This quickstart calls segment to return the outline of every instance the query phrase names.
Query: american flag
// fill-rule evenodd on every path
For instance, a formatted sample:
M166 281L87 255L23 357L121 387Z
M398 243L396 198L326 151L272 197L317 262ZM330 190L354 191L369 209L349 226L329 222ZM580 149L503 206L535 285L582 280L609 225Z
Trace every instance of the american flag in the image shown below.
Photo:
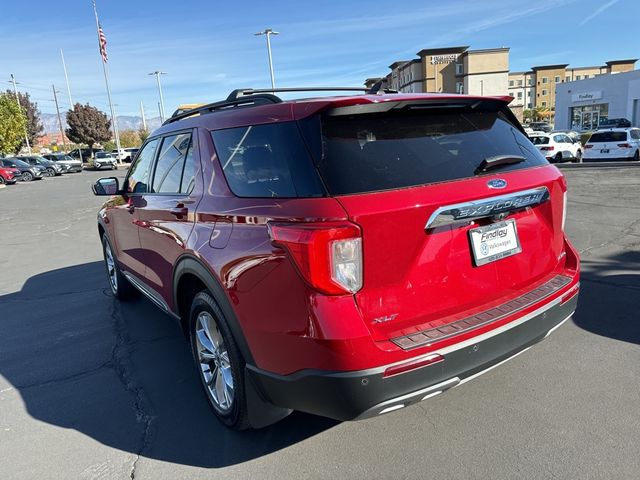
M99 46L100 52L101 55L104 63L107 63L108 59L108 55L106 49L107 42L106 37L103 30L102 29L101 25L98 25Z

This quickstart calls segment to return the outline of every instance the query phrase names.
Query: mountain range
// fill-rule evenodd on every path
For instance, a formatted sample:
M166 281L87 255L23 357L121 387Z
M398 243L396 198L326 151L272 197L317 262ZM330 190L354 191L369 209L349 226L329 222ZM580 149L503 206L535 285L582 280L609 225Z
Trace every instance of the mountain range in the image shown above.
M117 116L117 122L118 128L120 132L127 130L139 130L142 126L142 118L138 116ZM59 132L58 118L56 114L40 113L41 121L43 125L45 134ZM161 125L160 117L146 119L147 127L148 131L153 131ZM63 127L65 130L68 126L66 120L62 115Z

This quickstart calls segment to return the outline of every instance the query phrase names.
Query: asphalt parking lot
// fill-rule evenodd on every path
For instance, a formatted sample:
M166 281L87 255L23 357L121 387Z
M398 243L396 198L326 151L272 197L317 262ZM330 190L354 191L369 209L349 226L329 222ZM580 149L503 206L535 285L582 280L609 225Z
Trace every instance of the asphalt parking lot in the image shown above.
M421 404L364 422L342 423L298 413L264 430L239 433L224 429L210 413L192 364L188 347L174 321L143 299L121 305L112 299L104 272L94 216L102 200L90 194L90 184L111 172L87 172L0 189L0 477L4 480L31 478L50 479L305 478L405 478L566 479L583 478L636 479L640 470L640 193L640 168L584 168L565 169L570 188L567 231L582 257L582 291L576 315L549 338L508 363L467 384Z

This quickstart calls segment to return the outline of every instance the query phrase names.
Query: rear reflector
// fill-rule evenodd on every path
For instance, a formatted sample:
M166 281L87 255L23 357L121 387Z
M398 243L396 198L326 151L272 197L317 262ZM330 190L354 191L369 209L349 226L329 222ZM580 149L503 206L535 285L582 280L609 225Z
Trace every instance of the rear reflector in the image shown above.
M561 304L565 303L567 301L577 294L580 288L580 282L579 282L575 285L567 292L561 297Z
M593 148L593 145L588 144L583 148L588 149Z
M548 146L544 147L541 147L541 151L552 151L554 150L554 146Z
M632 146L630 144L626 143L620 143L622 144L617 144L618 147L623 148L632 148Z
M437 354L431 354L429 356L411 360L411 361L404 363L392 366L386 369L382 377L385 378L434 364L444 361L444 356Z

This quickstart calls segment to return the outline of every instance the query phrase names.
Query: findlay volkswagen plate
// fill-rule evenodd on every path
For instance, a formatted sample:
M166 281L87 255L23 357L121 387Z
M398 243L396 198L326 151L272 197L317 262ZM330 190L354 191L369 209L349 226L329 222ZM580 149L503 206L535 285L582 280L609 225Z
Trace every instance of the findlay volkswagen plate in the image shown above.
M507 220L507 221L496 223L483 227L476 228L469 231L470 238L474 259L476 266L480 266L521 252L521 248L516 228L515 220Z

